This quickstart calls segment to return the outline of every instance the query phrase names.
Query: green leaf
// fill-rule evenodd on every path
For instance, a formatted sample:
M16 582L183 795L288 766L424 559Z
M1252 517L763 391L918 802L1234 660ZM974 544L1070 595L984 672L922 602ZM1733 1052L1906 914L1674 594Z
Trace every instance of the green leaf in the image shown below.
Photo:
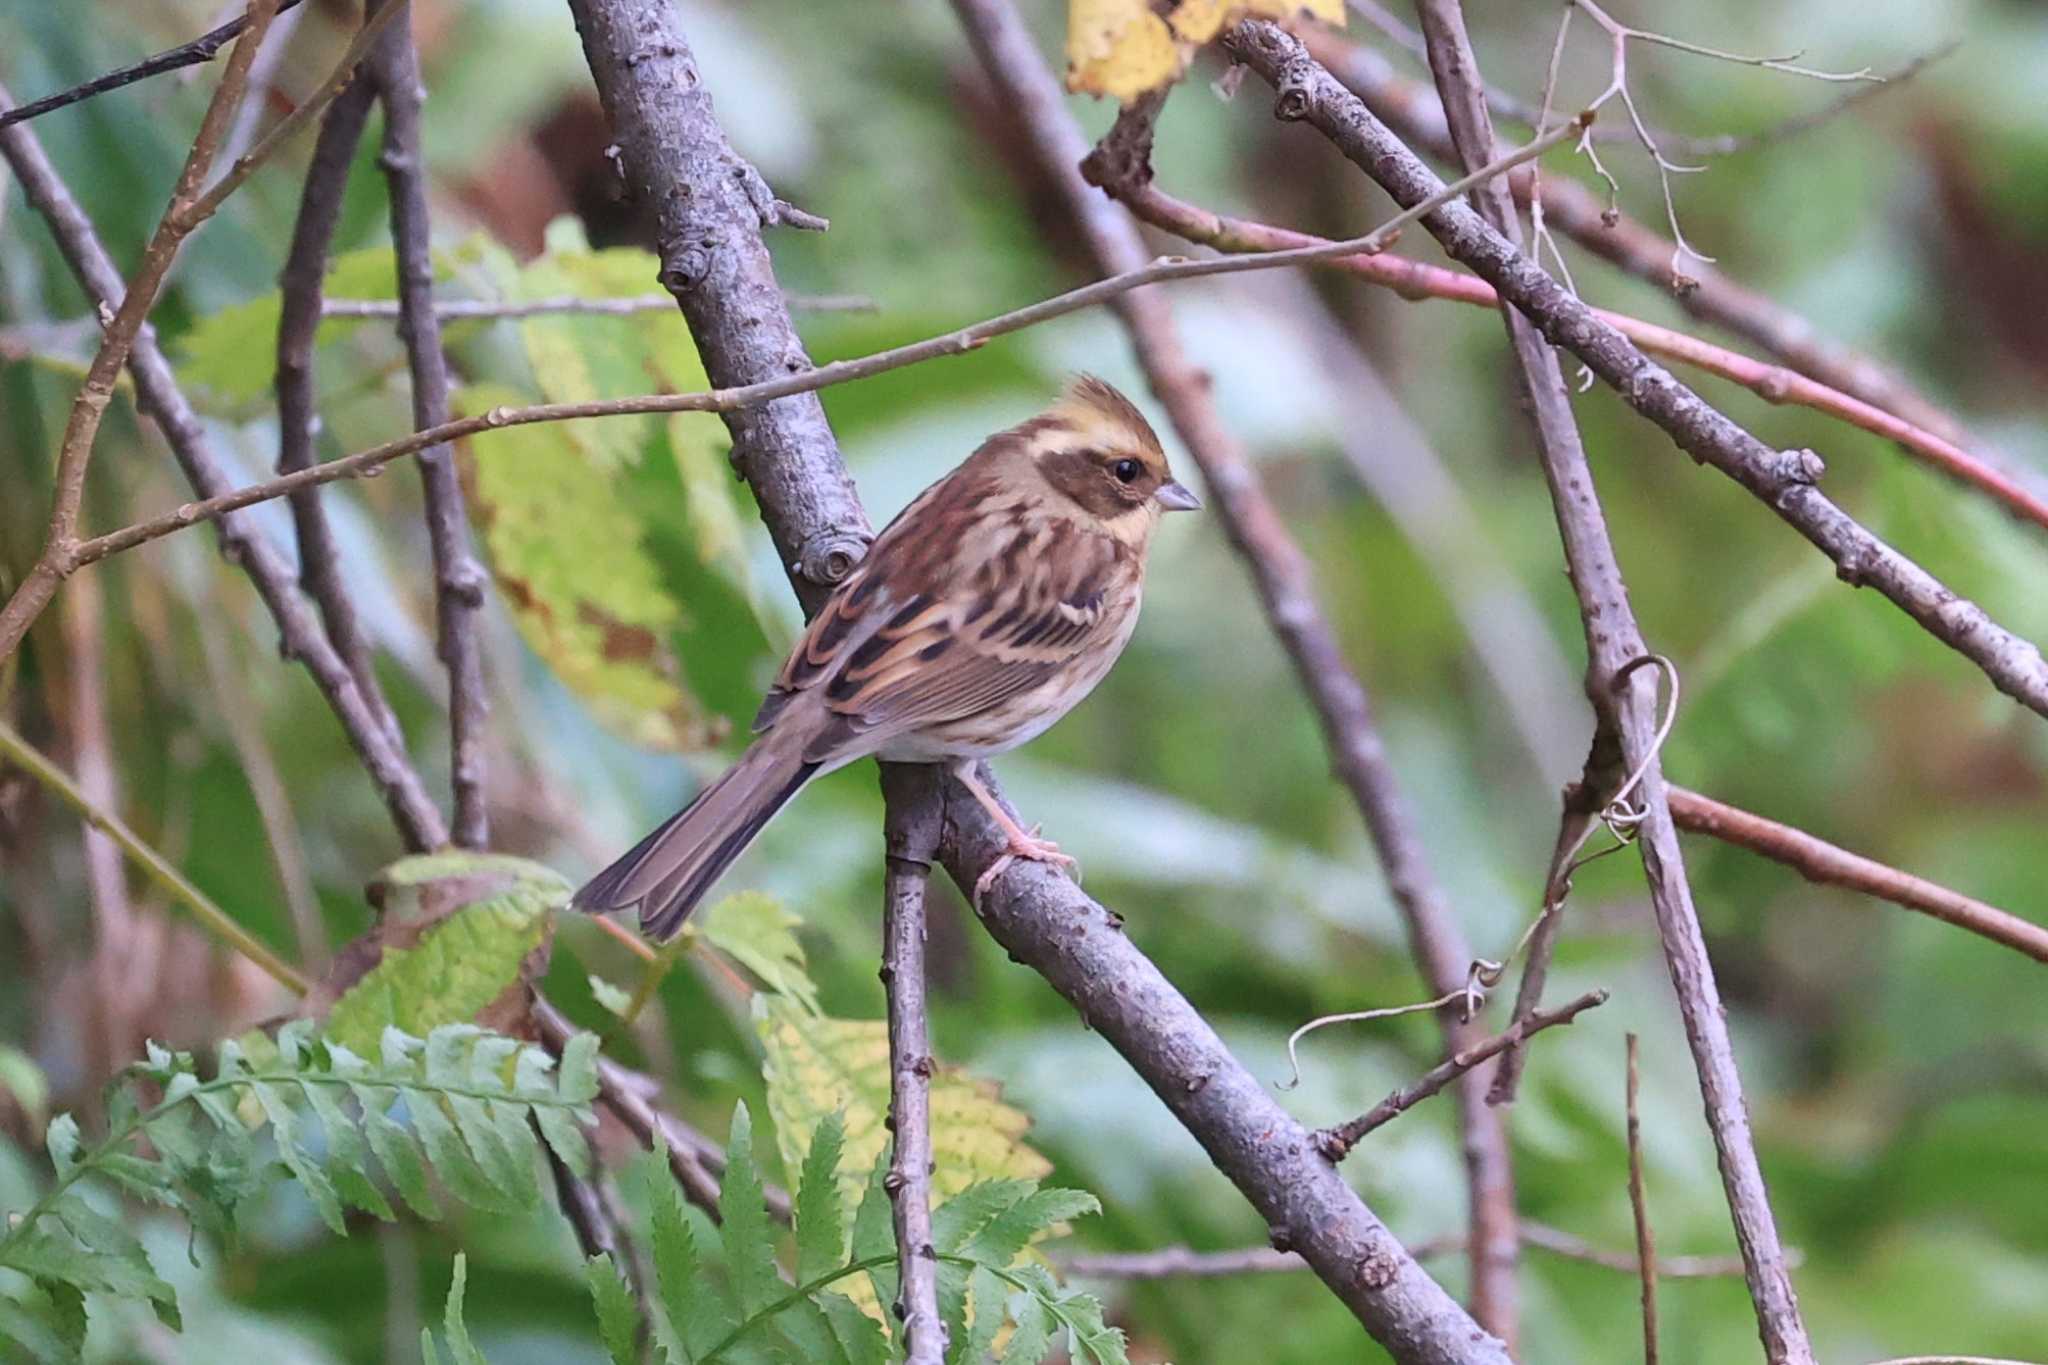
M180 339L180 377L207 390L222 403L239 409L271 394L276 361L275 348L281 309L280 294L274 291L204 317ZM393 255L388 246L338 254L334 259L324 285L331 297L385 299L395 298ZM321 339L324 346L361 323L324 324Z
M27 1053L12 1045L0 1043L0 1095L11 1097L32 1126L43 1125L49 1100L49 1085L43 1071Z
M722 899L700 913L697 928L707 943L749 968L768 989L796 1003L812 1014L818 1013L817 988L807 973L805 954L793 930L803 921L773 897L759 892L742 892Z
M608 1254L600 1254L589 1258L586 1264L586 1278L598 1320L601 1337L615 1365L638 1365L639 1357L636 1340L639 1328L639 1316L630 1290Z
M841 1199L837 1172L843 1140L842 1126L836 1115L827 1117L813 1134L802 1170L794 1208L797 1261L796 1276L798 1283L809 1283L845 1262L847 1235L841 1213Z
M298 1116L289 1101L274 1083L255 1081L249 1087L271 1125L280 1157L296 1181L304 1190L321 1218L336 1235L347 1235L337 1191L323 1168L304 1149L300 1140Z
M937 1205L932 1214L934 1247L941 1252L958 1252L968 1239L991 1219L1034 1191L1034 1182L1019 1180L997 1180L978 1183Z
M851 1258L860 1263L895 1251L892 1208L886 1185L888 1154L886 1147L874 1161L857 1210L852 1233ZM871 1268L867 1273L877 1304L891 1303L897 1294L899 1275L895 1262L890 1261Z
M25 1304L0 1294L0 1341L19 1348L44 1365L72 1365L83 1357L83 1324L54 1306L48 1315L36 1313ZM76 1335L66 1329L67 1323L76 1321Z
M550 1106L534 1108L533 1116L550 1148L569 1171L576 1176L586 1175L590 1167L589 1147L575 1112ZM521 1096L535 1096L553 1093L548 1083L554 1059L540 1049L528 1047L521 1050L515 1062L515 1088Z
M1059 1324L1047 1305L1031 1294L1020 1293L1010 1297L1009 1314L1016 1325L1001 1357L1004 1365L1038 1365L1050 1348L1052 1335Z
M444 1309L444 1329L453 1365L486 1365L485 1358L472 1342L467 1329L464 1311L464 1303L466 1284L466 1256L458 1251L455 1257L451 1283Z
M332 1087L320 1084L309 1084L302 1087L302 1093L321 1125L328 1149L327 1169L339 1194L351 1204L386 1221L392 1221L395 1216L389 1204L370 1178L370 1148L366 1135L367 1123L360 1126L344 1115Z
M418 1142L412 1131L390 1118L388 1111L397 1094L395 1090L352 1083L351 1090L362 1112L365 1135L380 1164L405 1203L424 1219L437 1220L443 1215L431 1192Z
M964 1248L942 1247L941 1250L958 1250L972 1260L998 1267L1009 1267L1032 1241L1049 1233L1066 1220L1100 1212L1100 1204L1094 1196L1085 1192L1055 1188L1035 1191L1005 1208L976 1232Z
M1007 1286L988 1266L975 1266L969 1278L969 1296L972 1307L971 1329L964 1337L955 1336L949 1359L962 1365L978 1365L990 1356L997 1336L1006 1317Z
M632 994L603 977L593 973L588 975L588 984L593 996L600 1006L615 1016L625 1017L632 999Z
M651 1209L651 1251L663 1304L671 1330L671 1345L684 1364L689 1365L731 1330L734 1319L729 1307L701 1271L696 1245L676 1185L668 1174L666 1144L657 1142L655 1163L648 1170L647 1196Z
M750 1116L743 1102L735 1107L727 1150L727 1167L722 1178L720 1194L721 1236L735 1297L742 1314L753 1314L785 1294L774 1260L772 1238L762 1187L755 1167Z
M441 1025L469 1022L519 979L524 959L543 941L549 912L566 905L571 887L564 878L539 864L505 856L465 853L411 857L384 869L382 881L399 889L470 874L509 877L512 885L459 909L427 928L413 947L387 947L378 962L336 1000L326 1019L326 1036L365 1057L376 1052L386 1027L423 1037Z
M506 1125L487 1101L458 1091L459 1087L488 1088L494 1078L488 1057L479 1073L477 1052L483 1037L472 1025L446 1025L429 1034L426 1050L426 1077L430 1084L449 1089L444 1101L480 1173L498 1197L499 1206L520 1209L534 1207L540 1196L529 1148L522 1149L522 1143L531 1144L523 1124Z
M65 1176L76 1162L80 1144L78 1123L69 1113L57 1115L49 1122L45 1135L46 1147L59 1177Z
M571 427L603 424L544 423L507 428L472 438L467 447L470 505L497 581L525 641L602 720L637 745L668 749L701 749L716 740L717 727L686 689L669 637L683 624L683 609L667 589L661 568L645 547L645 515L571 437ZM478 385L459 391L455 405L464 416L523 402L523 395L502 386Z

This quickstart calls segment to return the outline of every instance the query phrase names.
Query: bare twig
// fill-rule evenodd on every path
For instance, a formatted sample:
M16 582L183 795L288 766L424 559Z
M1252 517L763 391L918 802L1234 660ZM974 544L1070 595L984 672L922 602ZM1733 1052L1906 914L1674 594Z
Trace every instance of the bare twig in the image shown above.
M810 368L777 366L777 378L694 393L641 395L600 401L493 408L484 413L454 420L303 470L200 502L77 544L69 562L75 568L239 509L346 478L360 477L428 447L511 426L609 416L692 411L719 412L744 430L749 411L770 408L778 401L940 357L973 351L990 339L1117 298L1149 284L1311 263L1324 258L1380 249L1410 220L1429 211L1419 204L1359 239L1298 250L1199 260L1167 258L942 335L860 357ZM806 552L805 583L829 584L844 576L865 546L865 535L836 531ZM1444 188L1443 202L1507 168L1496 166Z
M1657 1264L1654 1236L1650 1225L1646 1203L1638 1105L1639 1082L1637 1034L1626 1034L1626 1135L1628 1158L1628 1190L1633 1216L1641 1290L1645 1365L1657 1365L1659 1356L1656 1300Z
M429 428L448 421L450 384L433 297L431 229L421 148L421 109L424 98L410 21L410 0L383 0L404 13L392 22L365 64L369 83L374 84L386 119L380 163L387 179L401 313L398 329L409 358L414 428ZM437 650L447 672L452 796L451 834L455 844L475 848L488 845L489 827L485 788L485 724L489 709L479 639L486 575L472 553L463 493L449 448L440 444L418 454L436 591Z
M1260 1247L1201 1253L1181 1246L1146 1252L1067 1255L1056 1259L1069 1277L1144 1280L1180 1277L1209 1277L1253 1273L1304 1271L1310 1267L1296 1254ZM1518 1224L1522 1244L1568 1258L1634 1276L1640 1269L1636 1253L1605 1249L1549 1225L1525 1218ZM1663 1278L1737 1278L1744 1272L1740 1256L1675 1256L1659 1258L1656 1269ZM1453 1235L1410 1244L1412 1253L1421 1261L1465 1250L1465 1238Z
M356 688L355 681L292 584L290 568L274 546L245 517L229 515L218 522L223 554L245 571L278 625L280 647L287 656L303 662L341 723L411 849L425 849L445 841L438 814L400 746L394 742ZM19 178L29 201L49 224L60 251L92 302L110 310L121 297L123 282L91 226L27 127L0 129L0 151ZM145 323L137 332L129 362L140 405L162 431L189 484L202 499L224 493L232 484L203 424L180 391L150 328Z
M1671 265L1675 244L1629 216L1611 213L1602 196L1567 177L1543 178L1539 200L1545 223L1616 267L1670 292L1687 314L1748 340L1824 390L1834 390L1958 450L1967 442L1960 422L1880 361L1824 337L1813 322L1705 264L1681 274ZM1400 136L1438 160L1453 162L1457 159L1440 103L1432 90L1399 74L1375 52L1312 28L1302 35L1307 48ZM1754 373L1730 376L1772 401L1809 402L1772 377L1786 371L1739 356ZM1630 330L1631 320L1606 312L1604 316L1644 349L1699 365L1705 361L1667 349ZM1515 174L1509 180L1519 199L1530 201L1534 174ZM1913 437L1873 427L1879 433L1917 450ZM1830 413L1863 426L1854 408ZM1922 453L1940 460L1939 446L1929 442ZM1858 87L1861 96L1884 87Z
M1680 405L1698 426L1672 425L1693 452L1755 474L1758 461L1784 463L1645 358L1521 255L1514 243L1515 217L1505 185L1489 184L1476 196L1486 215L1462 204L1448 205L1423 221L1451 254L1484 275L1520 312L1503 308L1584 621L1588 654L1588 693L1602 725L1616 731L1627 767L1642 774L1640 844L1666 955L1694 1056L1767 1354L1773 1362L1810 1365L1812 1358L1750 1135L1733 1053L1663 793L1653 740L1653 701L1632 670L1645 651L1607 533L1550 339L1568 346L1648 415L1677 419ZM1307 118L1401 202L1436 178L1278 26L1250 21L1230 31L1226 45L1279 91L1279 113ZM1475 61L1457 0L1422 0L1420 11L1440 94L1465 165L1491 161L1493 136ZM1582 326L1601 329L1634 363L1585 345L1584 330L1558 325L1573 310ZM1797 505L1796 473L1763 481L1781 510ZM2042 705L2048 711L2048 669L2035 650ZM1556 336L1538 330L1547 317ZM1805 480L1798 487L1819 496Z
M179 870L132 831L117 815L90 799L76 781L5 723L0 721L0 760L12 763L69 806L91 827L108 835L167 896L186 907L205 928L297 995L309 988L307 978L276 955L182 875Z
M315 345L331 243L339 221L348 174L376 94L370 81L352 81L328 110L317 135L301 191L290 244L279 276L280 304L275 346L274 390L279 411L277 471L286 474L313 467L319 422L314 363ZM343 573L339 548L317 489L304 489L289 498L302 586L317 608L328 639L349 668L361 695L394 743L402 743L401 729L382 691Z
M1771 402L1803 405L1892 441L1936 469L1993 497L2017 517L2048 528L2048 499L1935 430L1919 426L1883 408L1784 367L1760 361L1675 330L1628 315L1595 308L1591 312L1645 352L1685 363L1739 384ZM1182 237L1228 252L1257 253L1321 244L1327 239L1281 227L1215 213L1171 196L1144 180L1091 162L1096 182L1147 222ZM1487 307L1498 307L1498 293L1482 279L1391 254L1342 256L1317 263L1394 289L1406 298L1435 298Z
M590 298L579 296L560 296L528 300L436 300L432 311L444 322L452 321L516 319L544 315L567 314L625 317L648 313L672 313L676 301L665 293L618 298ZM795 312L877 313L881 310L875 299L862 295L785 295L786 304ZM328 299L323 300L322 309L324 318L361 319L397 319L401 314L398 300Z
M1829 557L1845 581L1874 587L1936 637L1977 664L1998 688L2043 715L2048 715L2048 665L2038 648L2014 635L1847 515L1814 486L1822 465L1810 451L1773 451L1687 388L1521 254L1516 246L1466 205L1452 202L1421 220L1449 253L1494 285L1504 300L1535 322L1544 338L1575 354L1637 411L1665 430L1681 448L1739 482ZM1254 22L1234 28L1225 39L1232 51L1262 73L1279 89L1278 115L1312 121L1399 201L1419 202L1441 182L1366 109L1307 55L1298 40L1273 26Z
M1414 815L1379 732L1368 691L1349 663L1320 605L1308 558L1292 538L1239 441L1219 416L1208 376L1188 358L1166 297L1155 292L1123 295L1113 303L1154 393L1201 471L1227 535L1247 566L1267 617L1319 719L1334 768L1360 812L1405 929L1411 958L1431 994L1453 996L1467 986L1473 953L1431 864ZM1089 145L1067 109L1057 81L1008 0L956 0L956 7L1004 108L1015 111L1044 181L1057 187L1067 212L1103 274L1112 277L1143 267L1148 254L1135 224L1113 204L1090 191L1079 169ZM1518 1329L1515 1220L1512 1166L1504 1126L1483 1100L1484 1076L1459 1073L1456 1099L1467 1178L1473 1317L1513 1349ZM1442 1009L1438 1016L1445 1056L1458 1055L1482 1036L1469 1010ZM1148 121L1160 104L1150 99L1126 111L1133 121Z
M902 1326L906 1360L912 1365L937 1365L945 1356L948 1335L937 1302L937 1260L933 1249L930 1199L933 1158L928 1093L934 1065L929 1046L925 999L925 890L938 841L942 807L936 803L905 798L895 768L884 767L883 788L887 799L885 893L882 978L887 992L891 1087L890 1121L892 1152L885 1187L891 1199L901 1281L894 1314Z
M1505 1030L1455 1053L1412 1083L1397 1090L1358 1117L1339 1125L1317 1131L1313 1137L1322 1154L1333 1162L1343 1161L1365 1136L1430 1097L1497 1054L1547 1028L1573 1022L1578 1014L1604 1003L1608 997L1606 990L1593 990L1556 1009L1538 1012L1516 1020Z
M252 3L248 12L219 26L199 38L65 90L0 112L0 129L33 118L156 75L213 60L224 47L250 27L256 8ZM281 14L297 6L301 0L279 0L274 13Z
M1805 832L1676 785L1667 789L1673 818L1680 829L1707 835L1751 850L1793 868L1809 881L1858 891L1922 912L2048 963L2048 928L1924 879L1867 858Z
M103 335L84 382L71 407L57 458L54 496L44 550L0 612L0 661L9 658L71 569L86 476L100 424L135 338L144 324L182 242L205 218L199 211L204 181L244 96L249 69L275 9L275 0L254 0L249 36L238 43L208 106L165 209L118 306L103 317Z

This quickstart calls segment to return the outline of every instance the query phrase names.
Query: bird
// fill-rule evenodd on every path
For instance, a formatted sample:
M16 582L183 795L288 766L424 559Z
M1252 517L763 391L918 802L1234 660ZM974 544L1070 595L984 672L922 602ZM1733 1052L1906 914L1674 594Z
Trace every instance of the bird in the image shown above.
M1123 652L1137 624L1148 550L1163 513L1201 507L1197 494L1175 479L1160 440L1141 411L1117 389L1093 376L1079 375L1046 411L985 440L963 463L921 493L885 528L808 624L774 680L753 723L754 739L740 759L696 797L573 895L572 908L595 915L637 910L642 934L659 942L673 937L699 901L777 813L813 779L862 758L947 765L1000 827L1008 843L973 890L976 904L995 875L1017 858L1074 865L1055 843L1021 828L976 774L978 762L1035 739L1089 694Z

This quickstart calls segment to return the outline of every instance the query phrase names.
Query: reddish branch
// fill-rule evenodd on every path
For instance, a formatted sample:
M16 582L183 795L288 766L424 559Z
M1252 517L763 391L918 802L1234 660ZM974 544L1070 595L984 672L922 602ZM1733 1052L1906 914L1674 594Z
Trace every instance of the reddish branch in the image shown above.
M1203 474L1223 526L1252 576L1267 616L1321 722L1334 767L1361 812L1394 901L1403 916L1412 957L1431 995L1449 995L1464 986L1473 956L1428 858L1412 810L1392 767L1366 691L1318 603L1311 569L1211 396L1209 379L1185 355L1168 300L1156 290L1125 294L1112 301L1150 385ZM982 64L1024 132L1043 180L1054 185L1102 275L1114 276L1141 268L1150 255L1130 218L1087 186L1079 169L1089 144L1067 111L1056 79L1007 0L954 0ZM1485 1077L1460 1072L1456 1094L1468 1182L1474 1317L1512 1347L1517 1333L1515 1204L1508 1142L1499 1114L1484 1102ZM1479 1042L1480 1026L1447 1008L1438 1014L1447 1057Z
M2048 928L1924 879L1847 850L1805 831L1726 804L1682 787L1668 787L1670 809L1678 827L1737 845L1789 866L1811 882L1859 891L1922 912L2048 963Z
M1594 308L1592 312L1644 351L1684 363L1740 384L1768 401L1806 406L1889 440L1936 469L1991 496L2016 516L2048 529L2048 500L1937 431L1916 425L1875 404L1780 365L1767 363L1630 315ZM1262 222L1216 213L1172 196L1151 184L1147 159L1127 153L1091 163L1091 179L1149 223L1185 239L1228 252L1263 252L1320 245L1329 239ZM1497 308L1498 293L1481 278L1391 254L1359 254L1328 259L1320 264L1390 288L1408 299L1432 298ZM1115 135L1122 144L1132 138L1132 109L1127 109Z
M1646 358L1521 254L1512 238L1518 227L1506 187L1495 180L1475 192L1482 212L1462 204L1447 205L1422 220L1450 254L1487 278L1514 308L1503 310L1585 626L1589 693L1602 729L1616 735L1627 770L1642 773L1638 791L1645 813L1639 840L1663 944L1695 1062L1767 1354L1774 1362L1807 1365L1812 1359L1755 1153L1731 1045L1668 810L1655 751L1654 690L1634 666L1646 654L1607 532L1555 354L1548 343L1564 344L1694 454L1714 461L1800 525L1820 506L1853 528L1854 524L1819 496L1803 467L1768 450ZM1438 179L1283 29L1253 21L1231 30L1226 46L1277 90L1279 116L1306 119L1400 202L1415 202ZM1420 8L1433 71L1464 165L1491 161L1494 138L1479 74L1456 0L1423 0ZM2034 652L2042 707L2048 711L2048 668ZM1969 652L1974 636L1951 641Z

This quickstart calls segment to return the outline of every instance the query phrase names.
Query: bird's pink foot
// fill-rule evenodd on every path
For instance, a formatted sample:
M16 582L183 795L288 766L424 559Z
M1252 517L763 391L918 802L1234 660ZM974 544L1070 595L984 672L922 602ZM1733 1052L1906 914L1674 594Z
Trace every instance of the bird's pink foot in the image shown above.
M1064 866L1072 870L1077 883L1079 879L1079 865L1077 860L1061 851L1058 845L1052 841L1039 838L1035 829L1028 833L1011 826L1007 831L1009 842L1007 850L988 865L975 884L972 900L977 909L989 886L1017 859L1046 862Z

